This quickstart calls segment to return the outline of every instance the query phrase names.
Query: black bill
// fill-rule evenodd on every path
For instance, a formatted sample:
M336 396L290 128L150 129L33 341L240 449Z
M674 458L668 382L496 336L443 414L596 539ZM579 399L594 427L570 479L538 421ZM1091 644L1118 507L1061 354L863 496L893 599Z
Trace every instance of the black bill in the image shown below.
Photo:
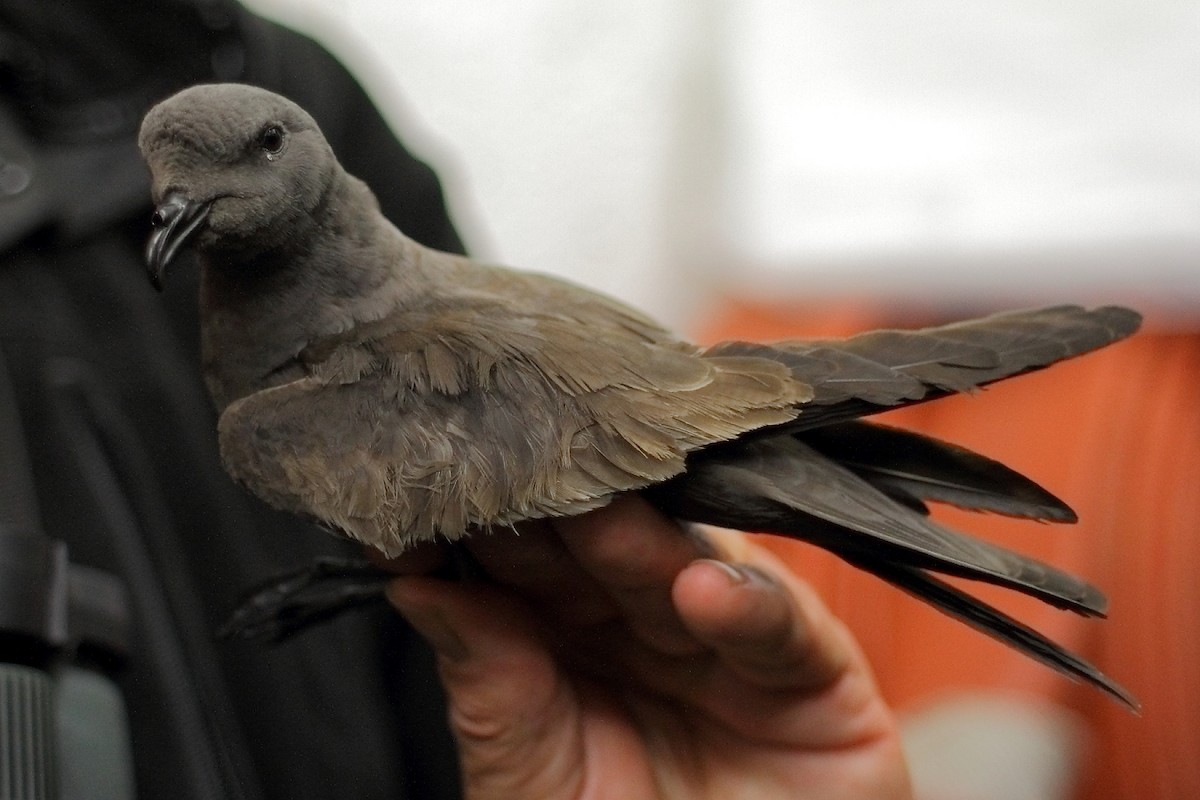
M168 194L155 211L152 218L153 230L146 246L146 260L149 278L155 289L161 291L166 270L182 248L188 243L201 228L210 210L210 202L197 203L177 194Z

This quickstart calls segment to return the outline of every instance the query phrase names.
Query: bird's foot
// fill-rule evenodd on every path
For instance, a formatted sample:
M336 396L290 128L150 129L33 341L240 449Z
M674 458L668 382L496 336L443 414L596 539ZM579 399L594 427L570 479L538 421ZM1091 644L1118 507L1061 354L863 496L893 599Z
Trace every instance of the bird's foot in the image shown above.
M217 633L220 638L259 639L280 642L314 625L331 619L346 611L383 599L384 585L395 576L364 560L322 557L306 567L275 576L251 591Z

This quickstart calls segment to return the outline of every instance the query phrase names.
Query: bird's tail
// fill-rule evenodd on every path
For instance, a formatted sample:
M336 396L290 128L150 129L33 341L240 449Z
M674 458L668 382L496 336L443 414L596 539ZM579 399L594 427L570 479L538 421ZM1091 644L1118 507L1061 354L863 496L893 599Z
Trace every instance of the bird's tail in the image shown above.
M1054 522L1077 522L1077 516L1067 504L1028 478L998 462L957 445L907 430L859 421L848 421L795 434L799 439L825 456L847 468L885 494L923 514L928 514L927 501L946 503L966 510L993 513L1020 518Z
M925 501L948 502L966 508L1043 520L1072 521L1075 516L1065 504L1016 472L965 449L909 432L853 421L820 432L780 433L692 454L686 473L643 492L662 510L680 519L796 538L821 546L851 563L897 585L934 606L1070 676L1088 681L1128 703L1130 696L1083 661L1000 612L929 575L929 571L1001 585L1086 616L1103 616L1107 601L1096 587L1046 564L940 526L926 517Z
M1075 655L1036 631L989 605L919 569L878 560L849 558L850 563L898 587L949 615L1024 653L1030 657L1070 677L1096 686L1135 712L1141 708L1134 696L1087 661Z

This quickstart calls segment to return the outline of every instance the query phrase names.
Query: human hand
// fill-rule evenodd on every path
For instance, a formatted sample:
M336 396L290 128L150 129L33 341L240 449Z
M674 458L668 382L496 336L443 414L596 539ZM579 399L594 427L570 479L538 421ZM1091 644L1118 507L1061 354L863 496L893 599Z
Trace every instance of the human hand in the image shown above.
M895 723L853 638L808 586L745 535L724 531L688 533L637 498L628 497L581 517L543 521L521 529L471 537L467 545L494 582L463 584L414 575L398 578L389 586L388 598L433 645L448 698L451 727L458 742L466 797L472 800L642 798L911 798ZM399 572L422 571L437 557L426 549L391 562Z

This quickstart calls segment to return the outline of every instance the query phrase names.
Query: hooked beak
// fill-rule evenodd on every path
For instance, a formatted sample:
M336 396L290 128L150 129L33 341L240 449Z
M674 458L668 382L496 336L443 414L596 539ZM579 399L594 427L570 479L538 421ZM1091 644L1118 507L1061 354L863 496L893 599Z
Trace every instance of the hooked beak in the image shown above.
M149 278L155 289L161 291L167 269L179 252L201 229L211 208L211 202L195 202L177 193L171 193L165 197L152 216L152 232L146 246L146 260Z

